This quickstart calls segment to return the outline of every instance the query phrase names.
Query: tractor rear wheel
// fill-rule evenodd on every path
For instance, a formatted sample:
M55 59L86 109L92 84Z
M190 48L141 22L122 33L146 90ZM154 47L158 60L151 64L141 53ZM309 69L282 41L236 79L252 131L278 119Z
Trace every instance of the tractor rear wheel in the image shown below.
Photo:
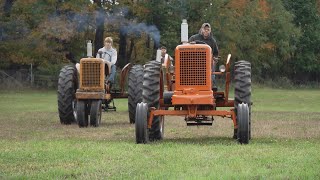
M100 125L101 121L102 105L102 101L100 100L94 100L91 102L90 115L90 125L96 127L98 127Z
M248 144L249 142L249 135L250 131L249 120L249 108L247 104L246 103L242 103L238 105L237 119L238 125L238 141L242 144Z
M67 65L62 68L59 75L58 86L58 106L59 116L61 124L71 124L72 122L76 122L76 101L75 94L78 87L78 76L76 67L73 65Z
M143 73L143 69L142 65L134 65L131 69L128 76L128 106L130 123L132 124L135 123L135 115L137 103L143 102L142 101L142 93Z
M250 62L242 60L243 61L237 61L235 64L234 76L235 78L235 92L234 90L235 96L235 102L234 104L236 116L237 116L237 111L238 105L242 103L246 103L248 105L249 109L249 127L250 125L249 132L249 137L251 140L251 66ZM235 129L233 138L237 139L237 130Z
M136 120L135 125L136 143L139 144L144 143L148 143L149 140L148 133L147 123L148 119L148 106L146 103L140 102L142 103L138 103L136 108L135 119Z
M88 125L88 104L87 100L78 100L77 103L77 118L78 124L80 128L85 127L89 126Z
M160 96L160 82L161 70L160 72L161 63L157 61L151 61L145 65L143 80L143 91L142 89L143 102L148 104L148 108L153 107L157 108L158 110L160 106L159 102ZM159 140L163 139L163 125L160 121L160 118L161 117L157 116L153 118L152 125L149 136L150 141Z

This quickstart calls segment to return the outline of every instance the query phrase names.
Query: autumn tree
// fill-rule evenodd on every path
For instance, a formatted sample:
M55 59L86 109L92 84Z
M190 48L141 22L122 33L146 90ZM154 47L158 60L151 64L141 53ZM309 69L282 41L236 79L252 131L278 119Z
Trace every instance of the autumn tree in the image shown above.
M199 29L204 22L210 23L212 27L212 32L218 43L222 60L230 52L234 60L246 59L252 63L253 78L263 81L267 79L276 79L280 77L285 77L302 82L310 80L319 80L320 74L320 45L320 0L285 0L281 1L275 0L203 0L199 1L189 0L166 0L162 1L152 0L112 0L108 1L102 0L52 0L48 1L32 0L25 1L9 0L3 0L0 4L0 55L2 59L0 63L0 68L7 68L13 65L27 65L32 64L39 68L48 69L54 72L58 72L63 63L76 63L81 58L86 56L86 40L92 40L94 45L94 53L103 46L103 39L107 36L112 36L114 40L114 45L118 50L118 66L122 67L129 62L142 64L153 59L157 48L162 45L166 46L169 52L173 57L175 47L180 44L180 26L182 19L187 19L189 26L189 36L198 33Z
M297 79L303 82L309 80L318 80L319 82L320 76L320 28L320 15L318 7L319 7L319 0L285 0L284 3L286 8L295 15L293 23L301 29L302 35L301 37L297 37L297 48L293 55L291 64L292 70L291 74L294 79Z
M90 2L84 0L80 1L43 1L32 0L28 1L13 1L10 14L6 21L1 22L6 24L2 34L3 40L0 45L0 50L3 54L3 58L7 61L2 64L4 66L12 64L33 64L36 66L43 66L49 68L56 64L72 61L74 62L84 54L79 51L84 52L85 45L84 41L86 33L90 20Z

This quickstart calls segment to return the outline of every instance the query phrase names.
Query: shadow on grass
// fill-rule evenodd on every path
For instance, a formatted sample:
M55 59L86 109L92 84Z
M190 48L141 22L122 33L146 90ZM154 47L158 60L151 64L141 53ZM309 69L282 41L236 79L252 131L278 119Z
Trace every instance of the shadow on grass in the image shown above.
M104 121L99 125L102 127L113 127L115 126L120 128L123 127L131 126L132 125L134 128L134 124L131 124L129 122L121 121L115 121L117 122L113 121L109 121L109 123L106 119L106 121Z
M176 138L168 139L166 138L162 141L158 141L161 142L170 142L174 143L189 144L207 145L212 144L217 144L230 145L236 143L237 143L237 141L231 137L190 137L186 138Z
M240 144L237 139L233 139L232 137L224 137L220 136L222 137L197 137L183 138L179 138L165 139L161 141L157 141L153 143L159 143L166 142L170 143L187 144L206 145L214 145L212 144L219 145L233 145ZM253 144L265 145L276 144L277 144L282 142L286 140L267 138L254 138L250 140L248 145Z
M197 145L217 145L228 146L241 145L238 141L238 140L231 138L233 137L227 137L218 136L214 137L198 137L178 138L164 138L163 140L151 141L150 141L146 144L153 146L155 145L168 144ZM279 144L279 145L290 142L283 139L263 138L255 138L250 140L249 144L247 144L248 146L253 145L257 146L255 145L261 146L266 145L266 146ZM130 136L132 137L123 138L123 137L120 139L116 138L110 139L107 141L114 142L119 142L131 144L136 144L136 140L134 136Z

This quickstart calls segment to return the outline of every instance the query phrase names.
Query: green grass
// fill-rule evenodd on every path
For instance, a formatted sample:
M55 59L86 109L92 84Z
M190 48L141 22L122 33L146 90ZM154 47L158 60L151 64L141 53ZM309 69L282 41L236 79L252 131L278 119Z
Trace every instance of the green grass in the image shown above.
M298 89L294 90L278 89L264 88L262 89L256 89L258 90L253 89L253 101L254 105L253 108L258 111L277 111L300 112L320 112L320 89Z
M0 92L0 179L319 179L320 157L319 151L320 147L320 92L312 89L288 90L280 90L260 87L253 89L253 99L254 103L252 121L253 138L249 145L241 145L231 138L233 130L231 120L216 118L213 127L186 127L183 118L168 117L165 126L165 140L145 145L135 144L134 125L129 124L126 99L116 100L117 112L104 112L102 125L98 128L80 128L76 125L61 125L58 117L56 91Z
M248 146L243 146L235 144L219 142L209 139L202 143L192 142L183 142L171 141L163 143L156 143L149 145L136 145L131 142L116 142L77 140L32 141L20 142L14 142L5 148L1 148L1 164L6 165L1 167L3 172L7 177L20 178L28 178L53 179L70 177L86 179L91 179L97 177L136 179L172 179L225 178L239 178L246 179L269 178L271 177L285 179L296 178L305 179L303 178L318 179L319 158L318 151L320 144L313 142L298 142L292 141L274 142L272 143L263 141L254 143Z

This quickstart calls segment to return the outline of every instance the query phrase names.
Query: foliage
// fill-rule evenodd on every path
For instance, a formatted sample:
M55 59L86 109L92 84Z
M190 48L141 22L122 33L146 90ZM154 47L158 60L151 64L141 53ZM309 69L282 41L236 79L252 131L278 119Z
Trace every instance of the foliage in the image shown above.
M294 82L319 81L320 73L320 0L285 0L281 1L275 0L203 0L199 1L189 0L172 0L158 1L154 0L146 1L142 0L102 1L77 0L52 1L29 0L27 1L13 1L12 6L5 6L4 1L1 5L5 11L0 14L0 54L2 58L0 68L9 67L13 64L28 64L33 63L35 67L40 66L46 67L55 64L61 64L71 62L78 62L80 58L85 56L86 50L86 40L92 40L96 45L95 50L101 43L102 36L112 36L119 53L118 59L120 68L129 62L142 64L155 57L155 50L162 45L166 46L170 55L174 56L174 49L180 42L180 25L182 19L187 19L189 26L189 36L198 32L202 22L208 22L212 25L213 35L217 40L222 58L223 60L229 52L235 60L246 59L252 63L253 76L260 81L276 79L281 76ZM101 15L105 18L104 22L98 22L97 18Z
M77 41L83 41L84 37L88 34L86 31L88 26L90 6L84 9L79 7L88 3L85 1L67 1L62 4L56 1L41 1L31 0L29 1L16 1L13 5L10 14L2 23L6 25L3 29L2 40L0 46L0 51L4 53L2 57L7 61L2 65L19 64L33 64L36 66L47 66L51 64L59 64L68 62L70 60L74 61L74 58L69 56L75 56L79 58L85 46L81 43L74 43ZM73 43L76 46L68 46Z
M251 62L253 67L253 76L264 79L269 78L276 78L282 74L282 70L291 54L296 49L292 41L294 42L294 37L300 36L299 29L292 25L292 15L285 10L280 1L230 1L227 3L224 1L218 1L207 8L205 14L210 17L220 17L218 18L208 18L208 20L213 26L213 31L219 43L221 54L224 56L231 52L235 60L245 59Z
M294 77L304 76L309 80L313 75L313 79L319 80L320 64L320 15L318 7L319 7L319 1L313 0L302 1L302 0L293 0L289 1L284 1L285 7L296 16L293 21L296 26L301 28L302 32L302 36L298 40L297 45L297 49L294 54L293 61L291 65L294 70L292 73ZM307 80L300 77L301 80Z

